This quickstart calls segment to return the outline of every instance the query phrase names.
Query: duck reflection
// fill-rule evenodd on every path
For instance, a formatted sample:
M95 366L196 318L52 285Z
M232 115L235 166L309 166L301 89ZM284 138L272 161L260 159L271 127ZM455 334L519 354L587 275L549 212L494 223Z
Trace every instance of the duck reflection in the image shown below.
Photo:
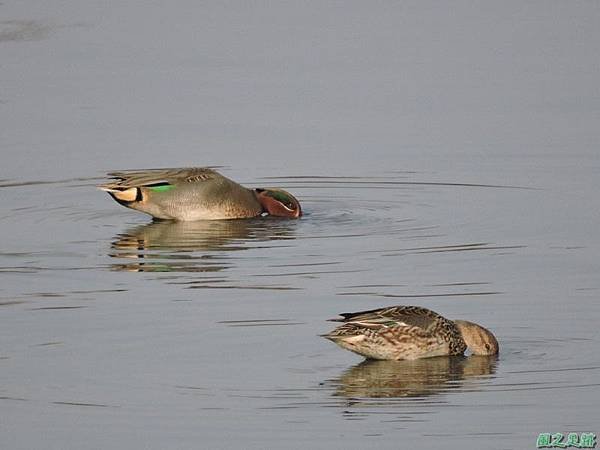
M409 361L366 360L343 373L338 379L331 380L336 389L333 395L350 398L388 398L411 397L424 397L444 392L453 389L465 388L468 383L477 384L477 378L494 374L497 361L497 356L451 356L420 359Z
M294 225L287 221L275 218L262 218L258 220L221 220L188 222L156 221L143 225L133 227L116 236L112 243L110 257L130 260L132 261L111 265L111 269L119 271L152 272L217 272L229 267L225 253L255 248L257 243L294 239Z

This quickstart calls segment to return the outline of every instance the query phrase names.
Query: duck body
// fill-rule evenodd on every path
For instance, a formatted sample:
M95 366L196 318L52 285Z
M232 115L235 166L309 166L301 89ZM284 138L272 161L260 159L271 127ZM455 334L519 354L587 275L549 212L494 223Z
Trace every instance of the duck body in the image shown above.
M498 353L498 344L492 333L477 324L460 320L450 320L429 309L415 306L393 306L373 310L341 314L342 318L332 320L344 323L324 336L343 348L359 354L369 359L388 360L411 360L439 356L462 355L468 347L475 355L490 355Z
M249 189L209 168L181 168L177 169L158 169L112 172L108 174L113 180L98 187L107 192L121 205L146 213L158 219L186 221L228 219L256 217L265 213L278 216L297 218L301 215L300 204L292 195L280 189Z

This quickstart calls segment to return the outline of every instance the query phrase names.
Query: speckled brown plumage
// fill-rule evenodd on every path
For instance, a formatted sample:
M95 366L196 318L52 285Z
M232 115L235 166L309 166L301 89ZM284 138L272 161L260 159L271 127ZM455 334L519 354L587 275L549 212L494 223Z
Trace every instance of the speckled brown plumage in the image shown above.
M491 333L478 325L463 321L455 322L425 308L414 306L393 306L384 308L352 313L343 313L341 319L333 319L344 323L324 336L344 348L372 359L414 359L446 355L462 355L467 348L468 341L472 342L474 354L494 354L498 348L497 342ZM475 333L477 339L472 338Z

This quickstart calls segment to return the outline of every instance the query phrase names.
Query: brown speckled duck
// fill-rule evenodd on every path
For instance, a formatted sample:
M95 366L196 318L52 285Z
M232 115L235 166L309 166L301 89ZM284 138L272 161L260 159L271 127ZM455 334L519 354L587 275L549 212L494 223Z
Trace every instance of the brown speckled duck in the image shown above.
M185 221L244 218L254 217L267 213L274 216L293 218L299 218L302 213L298 200L286 191L277 188L249 189L227 178L210 168L180 168L176 169L158 169L112 172L107 175L114 180L97 187L107 192L121 205L149 214L155 218Z
M345 323L323 336L344 348L370 359L387 360L407 360L448 355L462 355L467 348L475 355L496 355L499 350L498 342L490 331L474 323L462 320L450 320L428 309L415 306L394 306L373 310L340 314L342 318L330 320Z

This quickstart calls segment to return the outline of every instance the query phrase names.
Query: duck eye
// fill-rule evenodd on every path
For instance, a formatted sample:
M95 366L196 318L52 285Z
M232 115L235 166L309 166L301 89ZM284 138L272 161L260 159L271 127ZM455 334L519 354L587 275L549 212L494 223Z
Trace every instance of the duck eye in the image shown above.
M489 350L490 348L490 344L486 343L485 346L486 350Z

